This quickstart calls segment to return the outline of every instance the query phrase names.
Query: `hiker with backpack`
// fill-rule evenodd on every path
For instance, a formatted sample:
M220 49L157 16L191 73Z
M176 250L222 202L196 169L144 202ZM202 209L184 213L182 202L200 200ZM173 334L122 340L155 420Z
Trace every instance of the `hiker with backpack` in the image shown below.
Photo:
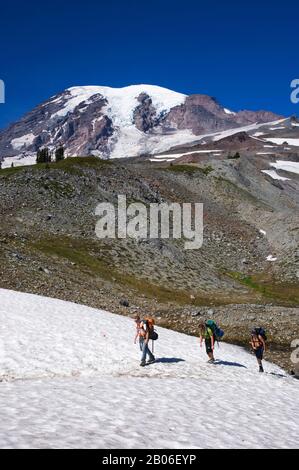
M205 341L205 345L207 354L209 358L208 363L215 363L214 353L214 349L215 343L221 340L225 333L218 326L215 321L211 320L207 320L206 322L201 322L199 326L200 330L200 347L202 347L203 340Z
M142 354L140 366L143 367L147 365L151 364L155 362L155 357L150 350L149 345L150 340L154 341L158 339L158 335L154 329L154 320L150 318L145 319L140 321L139 332L139 337L141 337L142 347ZM150 358L146 361L147 356Z
M254 328L251 333L251 339L250 344L257 359L257 360L259 367L259 372L264 372L263 366L262 363L264 353L266 350L266 341L267 339L265 330L262 328Z
M212 330L203 323L201 324L200 325L200 347L202 348L203 339L205 342L206 352L209 358L208 363L213 363L215 362L214 353L214 348L215 340L214 335Z

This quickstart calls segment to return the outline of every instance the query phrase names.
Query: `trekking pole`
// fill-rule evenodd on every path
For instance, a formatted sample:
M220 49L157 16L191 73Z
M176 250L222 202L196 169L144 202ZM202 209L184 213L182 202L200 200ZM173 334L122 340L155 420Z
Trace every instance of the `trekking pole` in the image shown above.
M152 339L152 351L154 354L154 341Z

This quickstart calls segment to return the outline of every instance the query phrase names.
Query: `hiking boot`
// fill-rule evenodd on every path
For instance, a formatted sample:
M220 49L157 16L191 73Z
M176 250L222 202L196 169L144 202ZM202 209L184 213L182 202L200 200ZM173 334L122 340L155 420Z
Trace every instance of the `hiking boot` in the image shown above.
M141 361L140 366L143 367L147 364L146 363L145 361Z
M216 361L213 359L209 359L207 362L207 363L212 364Z
M263 367L261 365L259 368L259 372L263 373L264 371Z
M146 364L148 365L154 363L155 361L155 357L153 356L152 358L148 360Z

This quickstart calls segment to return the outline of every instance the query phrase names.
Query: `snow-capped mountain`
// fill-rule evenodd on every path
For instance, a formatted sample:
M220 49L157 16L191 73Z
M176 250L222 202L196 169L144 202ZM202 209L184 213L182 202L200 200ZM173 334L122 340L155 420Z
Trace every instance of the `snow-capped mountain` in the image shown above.
M296 448L298 444L298 426L299 418L298 395L299 382L286 375L282 369L265 361L265 374L259 374L255 357L239 347L222 343L215 351L217 360L214 365L206 363L207 357L197 338L158 327L159 339L155 347L156 363L144 368L139 367L140 347L134 344L135 325L132 319L81 305L29 294L0 289L0 390L1 410L0 448L172 448Z
M196 141L197 137L204 134L232 129L257 123L276 121L280 117L268 111L245 111L235 112L223 107L213 98L198 94L188 96L158 86L148 85L133 85L122 88L114 88L98 86L78 86L70 88L51 98L28 113L21 119L0 133L0 157L8 157L33 152L42 146L53 148L61 145L65 147L68 155L96 155L105 158L128 157L162 152L176 146Z

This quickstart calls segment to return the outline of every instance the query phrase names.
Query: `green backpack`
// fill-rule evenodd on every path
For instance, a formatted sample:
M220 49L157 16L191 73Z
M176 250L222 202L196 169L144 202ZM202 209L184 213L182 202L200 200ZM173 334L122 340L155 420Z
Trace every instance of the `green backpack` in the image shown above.
M211 329L213 333L216 340L218 341L222 339L224 335L224 331L221 329L219 327L215 321L213 320L207 320L205 324L206 327Z

